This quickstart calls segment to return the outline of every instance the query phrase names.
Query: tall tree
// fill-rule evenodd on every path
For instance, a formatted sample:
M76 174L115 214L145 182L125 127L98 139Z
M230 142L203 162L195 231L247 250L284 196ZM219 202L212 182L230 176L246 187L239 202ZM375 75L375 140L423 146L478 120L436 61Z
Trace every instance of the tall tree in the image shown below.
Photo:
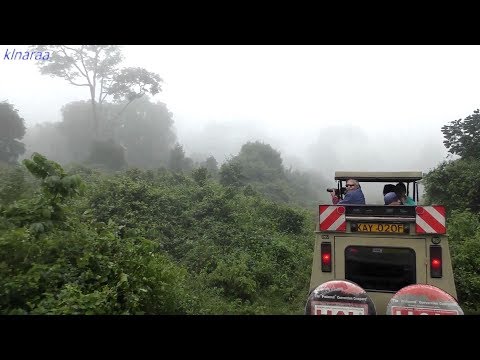
M444 126L441 129L445 139L443 143L451 154L459 155L463 158L471 157L480 158L480 110L476 109L473 114L468 116L464 119L455 120Z
M56 122L43 122L27 128L23 141L26 147L26 153L20 158L28 158L35 152L40 153L44 156L52 160L61 164L66 164L74 160L69 151L71 144L60 130L58 126L62 123Z
M156 168L167 165L170 151L177 139L173 127L172 113L168 109L165 104L160 102L154 103L150 102L147 96L146 96L132 103L128 108L112 126L115 130L115 139L126 148L126 159L129 164L136 167L147 168Z
M152 103L146 95L131 104L120 116L117 121L108 124L106 128L114 142L124 147L126 151L125 158L129 165L144 168L156 168L167 165L170 151L176 141L176 136L174 132L172 114L162 102ZM84 161L89 155L89 143L94 136L93 121L90 110L89 103L85 101L78 101L66 104L62 108L63 119L59 126L60 131L66 138L67 142L68 156L75 161ZM105 102L102 107L103 111L111 114L118 113L124 105ZM109 143L108 138L104 138L105 143Z
M245 177L243 174L243 165L239 162L237 158L234 157L221 165L219 173L219 183L225 186L229 186L240 187L245 185L246 181Z
M78 46L56 45L33 45L30 50L37 51L52 51L51 61L37 61L41 73L63 78L72 85L82 87L88 87L93 118L95 135L98 136L99 123L97 106L102 104L107 96L112 96L115 101L124 103L123 109L117 114L105 121L114 121L132 101L146 94L156 95L161 89L160 84L162 80L158 74L152 73L142 68L126 68L120 69L119 65L123 59L120 47L116 45L84 45Z
M190 158L185 156L185 153L183 149L183 146L178 143L176 143L172 150L171 148L168 165L169 169L175 172L188 171L192 170L193 166L193 160Z
M465 159L463 158L452 161L445 161L427 174L422 181L425 186L426 197L425 199L426 203L435 203L444 205L449 213L454 210L470 210L476 213L480 211L480 188L477 184L477 179L480 172L480 159Z
M62 116L62 121L58 124L58 128L61 134L65 136L70 159L76 162L84 161L89 155L91 142L95 137L94 123L92 114L87 101L75 101L64 105L61 110Z
M218 171L218 163L215 158L214 156L210 155L205 161L205 162L201 165L205 167L210 174L215 175Z
M25 134L26 130L23 118L19 116L18 111L14 106L6 101L0 102L0 160L9 164L13 164L17 162L17 158L25 152L25 145L20 141Z
M246 178L252 181L272 181L276 179L284 178L284 169L280 152L274 149L268 144L257 141L255 142L248 142L244 144L236 158L242 165L243 169L243 173Z

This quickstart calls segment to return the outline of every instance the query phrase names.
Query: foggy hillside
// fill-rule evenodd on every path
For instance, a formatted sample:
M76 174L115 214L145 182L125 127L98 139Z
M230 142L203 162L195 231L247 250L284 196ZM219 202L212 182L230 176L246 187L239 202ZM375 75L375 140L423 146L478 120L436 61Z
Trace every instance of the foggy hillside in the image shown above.
M176 138L163 145L171 148L176 140L182 146L186 156L199 163L212 155L220 165L239 152L242 145L249 141L260 141L270 145L281 153L284 168L310 172L328 186L333 186L334 170L366 170L387 171L416 170L428 172L447 157L440 128L450 121L467 116L477 107L479 94L474 85L480 77L476 65L480 57L480 47L416 46L123 46L125 65L134 67L143 66L159 74L163 80L161 91L152 98L152 102L162 101L172 114L171 119ZM0 65L0 78L5 86L0 87L0 101L7 100L16 106L25 120L27 131L24 140L27 147L26 157L34 151L43 152L58 162L81 161L83 153L67 154L64 150L73 140L81 144L86 141L86 136L65 138L55 126L62 121L61 107L76 101L89 99L88 89L71 85L64 79L40 74L36 61L5 61ZM2 50L26 50L24 45L2 46ZM377 191L365 188L369 199L376 199ZM123 129L123 137L129 137L128 131L138 130L132 124L130 130ZM319 201L329 201L328 195L322 190ZM157 166L166 161L165 156L156 158ZM144 140L131 138L131 146ZM136 157L136 163L141 163L141 157ZM153 157L144 151L142 156Z
M186 155L198 162L204 161L210 155L214 156L219 165L238 154L242 145L250 141L261 141L280 151L285 168L309 173L315 176L327 187L335 186L334 171L421 171L425 173L432 169L447 157L447 152L442 142L441 132L433 133L427 137L411 134L405 130L393 136L390 131L377 132L371 135L358 126L332 126L320 128L316 131L306 135L299 128L297 133L293 132L288 136L271 132L260 123L210 123L203 127L199 126L193 127L173 123L178 142L183 146ZM71 161L62 150L67 140L56 130L55 123L44 123L28 127L24 139L27 149L26 158L34 151L46 154L56 161L63 163ZM384 185L363 184L363 189L368 203L382 203L381 189ZM328 203L330 199L329 194L322 187L318 201ZM413 147L411 140L416 136ZM401 141L407 137L410 141Z
M231 155L236 155L245 142L259 140L269 144L281 152L285 167L313 173L329 187L335 186L334 175L335 171L420 171L427 173L448 157L448 153L443 144L440 129L429 135L411 133L407 130L398 131L395 135L389 130L368 134L358 126L333 126L321 128L303 137L300 128L297 133L293 132L288 136L271 134L259 124L248 124L244 127L240 124L210 124L201 129L178 128L177 133L180 140L185 146L186 153L202 159L211 154L221 163ZM383 203L382 190L384 184L361 184L368 203ZM330 195L321 189L319 201L330 202ZM420 185L420 196L424 190Z

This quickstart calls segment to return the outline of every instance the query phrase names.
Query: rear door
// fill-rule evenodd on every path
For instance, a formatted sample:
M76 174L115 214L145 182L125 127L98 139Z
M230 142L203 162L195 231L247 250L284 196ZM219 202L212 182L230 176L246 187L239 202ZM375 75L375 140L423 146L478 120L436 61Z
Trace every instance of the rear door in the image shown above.
M405 286L418 283L423 284L427 283L427 270L426 243L424 238L403 237L375 235L370 236L347 234L334 237L335 279L345 279L355 282L367 291L393 294Z

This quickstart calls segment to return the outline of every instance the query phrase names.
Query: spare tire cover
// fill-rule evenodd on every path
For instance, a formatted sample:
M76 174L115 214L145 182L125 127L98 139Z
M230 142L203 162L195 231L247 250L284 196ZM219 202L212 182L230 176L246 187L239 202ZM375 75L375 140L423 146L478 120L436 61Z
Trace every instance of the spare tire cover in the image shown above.
M348 280L333 280L321 284L311 292L306 303L305 312L306 315L376 315L375 305L364 289L358 285Z
M401 289L392 297L387 306L387 315L462 315L464 314L457 302L450 294L432 285L420 284L416 284L407 286Z

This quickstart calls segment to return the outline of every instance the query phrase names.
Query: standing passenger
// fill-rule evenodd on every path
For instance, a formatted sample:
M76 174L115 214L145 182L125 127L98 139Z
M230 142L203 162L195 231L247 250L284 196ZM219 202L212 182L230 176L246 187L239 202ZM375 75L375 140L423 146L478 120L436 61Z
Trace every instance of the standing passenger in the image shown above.
M395 192L400 201L401 201L402 205L416 205L416 203L411 197L406 195L406 187L404 183L403 182L399 182L395 187Z
M339 199L333 192L331 193L332 199L332 204L365 204L365 198L358 181L354 179L348 179L346 183L346 194L343 200L339 200Z
M393 184L386 184L383 189L383 195L384 197L387 193L391 192L395 192L395 185Z
M384 195L384 204L387 205L402 205L402 204L400 200L395 192L390 192Z

